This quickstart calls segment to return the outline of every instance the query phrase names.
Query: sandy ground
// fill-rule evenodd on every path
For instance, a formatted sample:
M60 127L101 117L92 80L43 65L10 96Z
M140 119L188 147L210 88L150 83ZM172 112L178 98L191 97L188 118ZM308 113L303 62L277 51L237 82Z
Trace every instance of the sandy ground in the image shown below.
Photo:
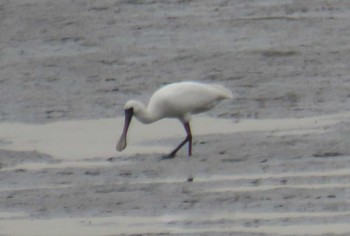
M0 2L0 229L0 235L240 235L350 235L350 185L349 106L350 96L350 2L346 0L323 1L307 0L200 1L195 0L161 1L137 0L103 1L5 0ZM137 98L146 102L152 92L164 84L183 80L194 80L223 84L235 93L236 99L222 103L208 114L206 125L196 125L193 157L187 159L185 149L173 160L162 160L158 158L177 144L183 132L180 124L174 123L144 127L134 122L132 128L135 132L125 153L118 153L113 149L121 131L122 106L129 98Z

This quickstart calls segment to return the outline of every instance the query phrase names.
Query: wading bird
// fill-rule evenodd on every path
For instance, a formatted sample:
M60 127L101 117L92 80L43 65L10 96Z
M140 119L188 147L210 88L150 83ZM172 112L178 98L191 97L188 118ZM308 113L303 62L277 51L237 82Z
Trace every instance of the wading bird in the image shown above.
M133 100L128 101L124 106L125 120L124 127L120 138L116 146L117 151L121 151L125 149L127 144L127 133L133 114L141 123L148 124L164 118L176 118L181 121L185 129L187 136L171 153L165 157L169 158L173 158L181 147L188 143L188 155L191 156L192 152L192 137L190 125L189 123L191 115L207 111L211 109L222 100L232 98L232 92L220 85L209 84L205 84L197 82L180 82L167 85L159 89L151 97L147 107L139 101Z

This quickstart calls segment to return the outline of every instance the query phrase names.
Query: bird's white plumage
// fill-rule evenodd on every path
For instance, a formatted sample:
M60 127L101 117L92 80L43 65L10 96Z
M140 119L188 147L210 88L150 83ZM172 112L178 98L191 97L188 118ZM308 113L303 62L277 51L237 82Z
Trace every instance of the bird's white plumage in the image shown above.
M157 114L160 118L169 117L175 117L181 119L187 119L190 114L195 114L212 109L217 103L224 99L232 98L232 92L225 88L219 85L204 84L196 82L180 82L168 85L161 88L154 93L150 99L147 109L148 113Z

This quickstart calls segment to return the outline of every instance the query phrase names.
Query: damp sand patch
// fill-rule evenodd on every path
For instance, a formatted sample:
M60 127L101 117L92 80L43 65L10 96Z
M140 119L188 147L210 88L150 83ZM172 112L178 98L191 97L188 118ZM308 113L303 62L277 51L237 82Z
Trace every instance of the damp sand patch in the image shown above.
M185 134L180 122L173 119L165 119L149 125L144 125L135 120L132 122L128 139L128 146L126 150L122 152L116 152L115 146L121 132L124 120L124 117L111 119L83 120L64 121L42 124L0 123L0 148L16 151L36 151L50 155L57 159L75 161L100 157L106 158L132 155L139 154L166 153L171 150L172 146L161 145L159 141L176 138L182 138ZM299 135L307 133L320 132L327 132L330 127L348 119L350 116L350 112L338 114L303 118L271 119L260 120L254 119L242 120L238 122L227 119L221 119L204 116L195 116L191 122L194 136L213 134L227 134L247 132L269 132L275 135Z

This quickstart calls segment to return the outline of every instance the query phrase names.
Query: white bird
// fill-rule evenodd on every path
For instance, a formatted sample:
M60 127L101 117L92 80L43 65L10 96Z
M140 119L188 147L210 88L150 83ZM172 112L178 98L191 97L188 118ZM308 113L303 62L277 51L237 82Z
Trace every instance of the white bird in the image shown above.
M121 151L125 149L127 144L127 133L133 114L141 123L148 124L164 118L176 118L181 121L185 129L187 136L166 158L173 158L179 149L188 142L188 155L191 156L192 152L192 136L189 122L192 114L195 114L210 110L222 100L232 98L232 92L221 85L207 84L196 82L179 82L167 85L156 91L151 97L147 107L139 101L133 100L128 101L124 106L125 120L123 131L119 140L116 146L117 151Z

